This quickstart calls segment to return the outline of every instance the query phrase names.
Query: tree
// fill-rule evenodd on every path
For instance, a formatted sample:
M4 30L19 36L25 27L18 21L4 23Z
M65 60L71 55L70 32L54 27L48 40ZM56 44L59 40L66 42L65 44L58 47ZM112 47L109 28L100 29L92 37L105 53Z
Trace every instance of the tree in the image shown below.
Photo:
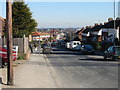
M13 37L23 37L25 34L25 36L29 36L31 33L35 31L37 25L36 21L32 18L32 14L28 6L28 5L23 2L13 2L12 7L12 11L13 15L12 13L13 25Z

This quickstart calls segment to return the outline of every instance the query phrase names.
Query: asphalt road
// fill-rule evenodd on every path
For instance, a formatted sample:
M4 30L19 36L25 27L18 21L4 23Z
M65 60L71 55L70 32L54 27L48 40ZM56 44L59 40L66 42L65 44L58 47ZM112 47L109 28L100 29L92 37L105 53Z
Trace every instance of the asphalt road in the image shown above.
M54 70L56 74L55 74L51 72L55 81L61 89L62 88L118 88L118 61L106 60L104 60L102 56L94 55L82 55L78 52L69 51L63 48L57 47L55 47L53 53L54 54L46 54L47 59L49 62L49 67L53 67Z

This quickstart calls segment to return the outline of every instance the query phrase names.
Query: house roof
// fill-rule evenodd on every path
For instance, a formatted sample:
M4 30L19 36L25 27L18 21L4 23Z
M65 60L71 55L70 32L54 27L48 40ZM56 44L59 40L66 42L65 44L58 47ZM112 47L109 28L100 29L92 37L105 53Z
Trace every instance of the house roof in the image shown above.
M5 21L5 19L0 16L0 21L1 19L4 23Z
M84 30L84 28L83 28L75 33L78 35L80 35Z
M93 31L98 31L104 26L102 25L96 25L98 26L95 26L89 30L92 32Z
M98 31L103 28L114 28L114 20L112 21L107 22L105 25L98 25L93 27L89 29L86 29L82 32L86 33L90 31L90 32L94 31ZM120 20L116 20L115 22L116 28L119 27L120 27Z
M103 28L114 28L114 20L110 21L103 26ZM115 23L115 24L116 29L119 25L120 27L120 20L116 20Z
M81 33L88 33L91 29L92 28L87 28Z
M50 33L46 33L36 32L32 32L32 36L36 36L45 35L50 35Z

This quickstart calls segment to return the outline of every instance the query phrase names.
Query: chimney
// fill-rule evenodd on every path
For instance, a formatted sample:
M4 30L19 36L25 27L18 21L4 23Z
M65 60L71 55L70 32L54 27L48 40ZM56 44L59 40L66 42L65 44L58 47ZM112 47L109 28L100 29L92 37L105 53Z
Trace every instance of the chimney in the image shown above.
M104 22L104 25L108 23L106 22Z
M86 28L91 28L91 26L86 26Z
M100 24L96 23L95 22L95 26L98 26Z
M101 22L100 25L103 25Z
M108 22L111 21L113 21L113 18L108 18Z

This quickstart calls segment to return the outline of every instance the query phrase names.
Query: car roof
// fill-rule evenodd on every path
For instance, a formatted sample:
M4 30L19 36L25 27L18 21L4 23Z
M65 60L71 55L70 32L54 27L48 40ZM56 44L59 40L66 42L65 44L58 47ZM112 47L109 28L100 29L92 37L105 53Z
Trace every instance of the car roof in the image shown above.
M112 47L119 47L120 49L120 46L109 46Z
M93 45L87 44L82 44L86 46L87 45L91 46Z

